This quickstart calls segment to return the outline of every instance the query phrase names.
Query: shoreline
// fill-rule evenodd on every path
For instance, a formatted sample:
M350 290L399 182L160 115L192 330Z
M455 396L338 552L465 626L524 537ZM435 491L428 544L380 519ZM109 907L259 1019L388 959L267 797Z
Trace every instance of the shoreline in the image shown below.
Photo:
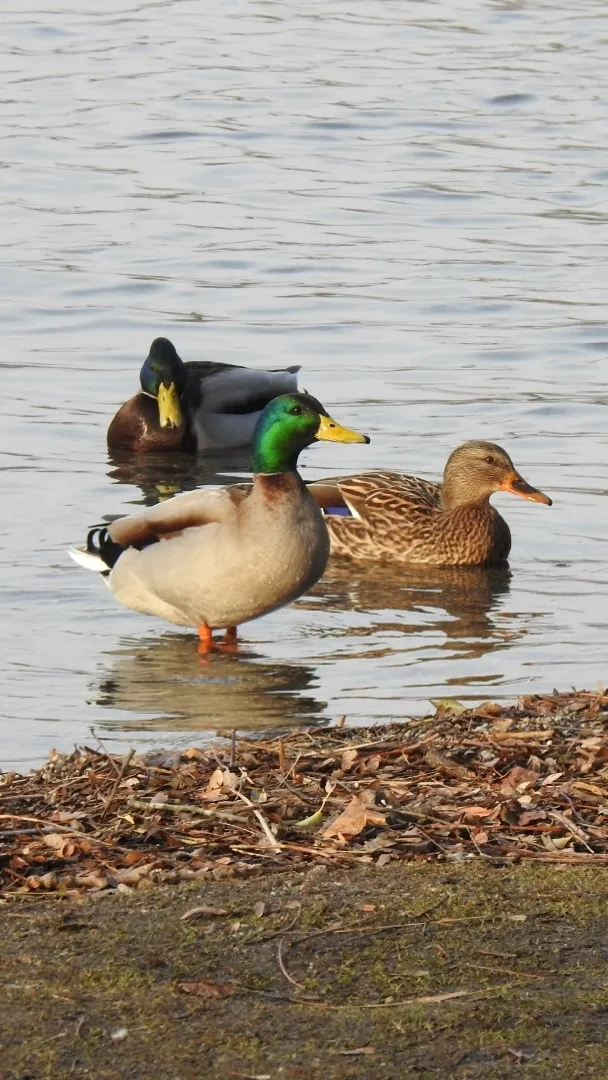
M27 774L5 773L0 782L0 897L10 901L31 893L142 889L156 884L253 875L317 863L347 866L362 862L384 865L398 861L457 861L476 856L500 865L527 859L583 865L608 863L608 694L600 690L522 697L516 705L503 706L489 701L471 710L445 699L433 716L368 729L343 726L297 729L273 738L243 738L184 751L115 755L85 747L67 755L53 754L44 766Z
M553 1080L556 1067L575 1080L605 1080L605 930L608 908L608 754L608 695L581 691L459 711L446 701L432 718L387 727L303 729L278 737L169 754L111 756L90 748L59 756L26 776L5 775L0 786L0 991L3 1000L2 1075L9 1080L150 1080L244 1080L339 1080L456 1077L468 1080Z

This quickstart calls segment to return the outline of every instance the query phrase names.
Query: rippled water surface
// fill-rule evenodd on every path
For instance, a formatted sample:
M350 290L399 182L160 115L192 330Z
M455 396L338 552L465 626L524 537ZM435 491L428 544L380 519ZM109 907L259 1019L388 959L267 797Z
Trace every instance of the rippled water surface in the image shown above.
M498 698L605 679L608 573L606 566L608 134L608 10L603 0L421 1L409 0L208 1L24 0L3 13L1 51L0 292L2 300L2 712L0 765L37 763L50 749L90 740L91 725L110 747L192 744L210 731L347 717L356 724L421 712L433 697ZM555 497L552 509L498 496L515 535L510 570L492 574L330 571L313 593L292 606L244 628L242 653L198 662L191 636L118 607L97 577L71 565L64 549L102 516L184 487L246 472L247 460L140 463L108 461L104 432L116 406L133 392L150 340L160 332L172 338L184 359L209 358L258 365L302 364L303 382L343 421L371 432L371 447L319 446L305 453L306 476L385 466L438 477L448 452L462 439L482 436L504 444L527 479Z

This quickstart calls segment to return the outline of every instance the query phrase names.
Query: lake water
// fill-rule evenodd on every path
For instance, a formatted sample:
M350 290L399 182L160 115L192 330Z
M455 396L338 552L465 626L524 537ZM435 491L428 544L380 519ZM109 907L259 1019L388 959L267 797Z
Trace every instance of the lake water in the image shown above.
M37 764L49 751L100 738L115 750L199 743L217 730L346 718L353 725L422 713L434 697L511 699L522 693L596 684L605 677L608 616L607 497L608 8L603 0L463 0L307 0L207 0L136 3L131 0L23 0L3 14L1 52L0 292L2 303L2 668L0 766ZM116 407L136 390L140 364L156 334L169 336L185 359L208 358L260 366L301 363L303 384L345 422L371 433L370 447L318 446L302 455L306 478L381 466L438 477L449 451L465 438L482 437L504 444L527 479L554 497L552 509L503 496L493 499L511 524L514 539L510 570L494 574L333 571L299 603L245 627L240 656L215 655L200 664L192 636L120 608L97 578L74 567L64 550L102 517L196 484L244 474L247 460L134 463L108 461L104 433Z

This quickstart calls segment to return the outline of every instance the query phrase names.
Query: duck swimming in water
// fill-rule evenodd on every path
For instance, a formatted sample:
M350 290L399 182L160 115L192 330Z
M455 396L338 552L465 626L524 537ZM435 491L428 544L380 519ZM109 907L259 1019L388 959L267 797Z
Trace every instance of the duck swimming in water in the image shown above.
M550 506L553 500L527 483L516 469L506 451L496 444L483 441L469 441L456 448L448 458L441 483L395 472L378 471L326 479L309 484L309 491L326 514L332 554L357 560L442 566L487 565L500 563L507 559L511 546L511 535L507 523L489 501L494 492L503 491Z
M107 446L112 450L155 452L171 451L202 452L244 447L251 444L255 426L263 409L275 397L297 389L297 366L274 370L264 370L207 361L183 362L171 341L161 337L154 339L140 373L141 390L121 406L108 427Z

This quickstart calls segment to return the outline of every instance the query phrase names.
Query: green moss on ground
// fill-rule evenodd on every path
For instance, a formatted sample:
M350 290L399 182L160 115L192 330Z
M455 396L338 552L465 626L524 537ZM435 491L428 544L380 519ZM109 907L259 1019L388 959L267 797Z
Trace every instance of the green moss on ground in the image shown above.
M75 900L55 896L2 909L0 994L3 1005L1 1076L7 1080L65 1080L87 1076L100 1080L189 1080L193 1078L267 1077L288 1080L324 1078L402 1078L462 1080L553 1080L555 1076L604 1080L608 1074L605 1041L608 1001L606 918L608 907L608 876L604 870L530 864L499 868L480 862L409 865L275 874L249 882L220 882ZM235 995L211 1000L180 993L178 982L237 983ZM186 910L202 904L229 909L230 916L181 921ZM410 999L466 991L465 996L427 1003ZM261 900L266 906L262 918L253 909Z

